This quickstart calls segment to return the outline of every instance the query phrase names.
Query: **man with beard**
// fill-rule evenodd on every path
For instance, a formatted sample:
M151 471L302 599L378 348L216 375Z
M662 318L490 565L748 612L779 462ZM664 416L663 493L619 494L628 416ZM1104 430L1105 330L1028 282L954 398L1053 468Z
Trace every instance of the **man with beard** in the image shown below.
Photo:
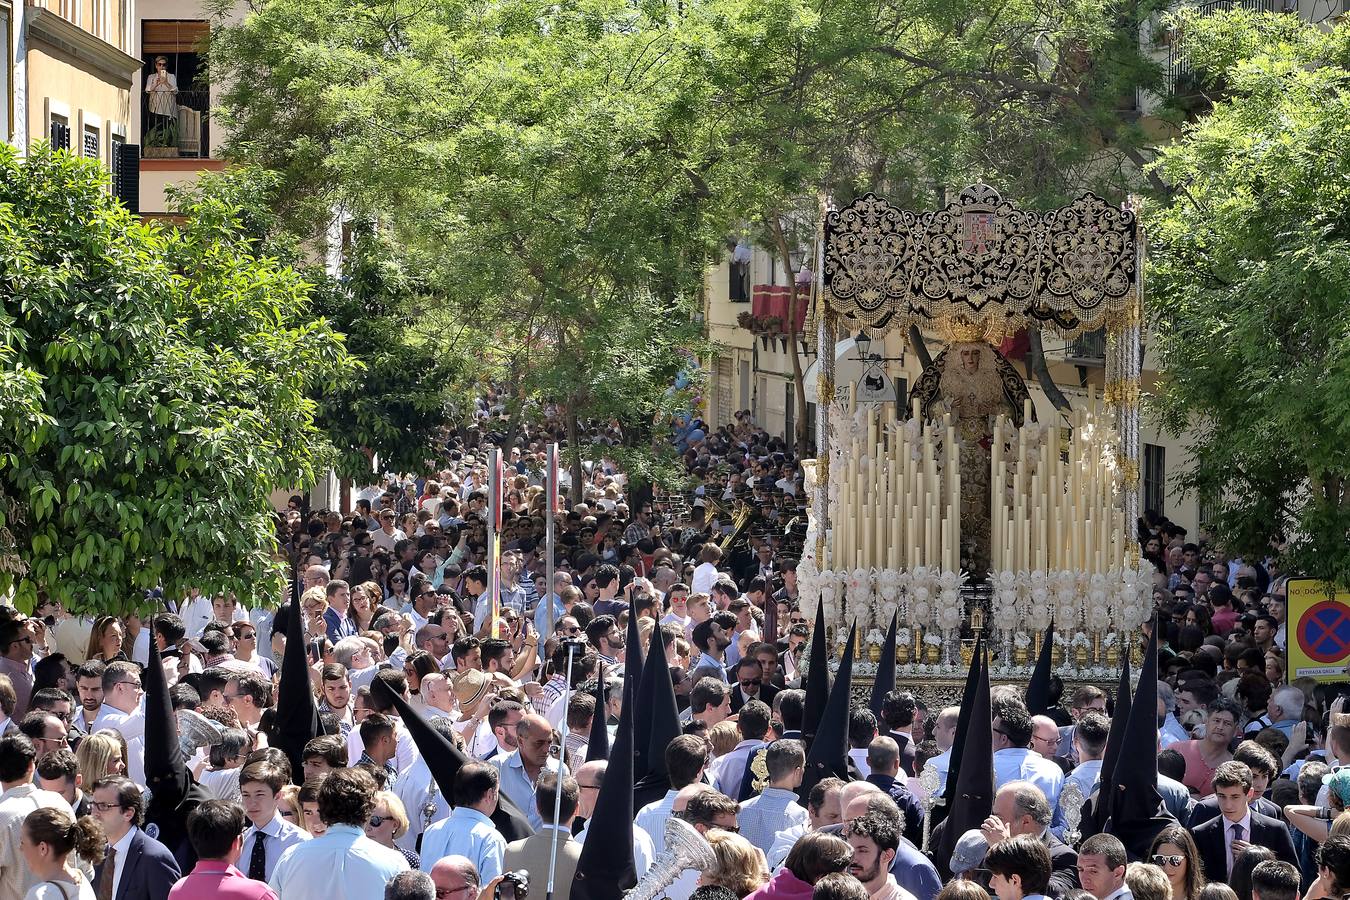
M732 636L737 623L735 615L727 612L720 612L694 627L692 637L694 644L701 654L690 674L691 681L696 684L699 679L705 677L713 677L724 682L728 681L724 659L725 652L732 642Z
M913 894L900 887L889 871L899 845L899 835L893 823L882 814L868 813L845 825L844 836L853 852L848 871L864 885L873 900L914 900Z

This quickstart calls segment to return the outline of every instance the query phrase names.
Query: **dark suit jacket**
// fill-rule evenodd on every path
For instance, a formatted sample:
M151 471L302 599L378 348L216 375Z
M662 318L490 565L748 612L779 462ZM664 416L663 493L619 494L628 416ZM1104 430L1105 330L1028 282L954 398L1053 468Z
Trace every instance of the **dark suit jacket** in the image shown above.
M761 684L757 698L772 708L773 699L780 690L775 687ZM739 684L733 681L731 693L731 709L733 714L738 713L745 703L741 695Z
M137 829L126 852L122 874L114 900L166 900L169 891L180 878L181 874L174 856L164 845ZM94 887L100 882L105 862L95 867Z
M1226 881L1228 876L1228 857L1226 852L1224 830L1231 824L1221 816L1193 828L1192 832L1204 869L1205 877L1211 881ZM1251 834L1244 838L1250 843L1266 847L1275 853L1277 859L1297 866L1298 860L1287 827L1279 821L1252 811L1251 818Z
M1210 796L1195 803L1193 807L1187 824L1189 828L1193 829L1206 822L1219 817L1220 813L1216 796ZM1263 797L1259 797L1250 804L1252 811L1277 820L1283 823L1282 812L1278 806Z
M1071 846L1063 842L1047 831L1044 838L1044 843L1049 851L1052 863L1052 870L1047 895L1057 900L1072 891L1080 887L1077 870L1077 854Z
M881 733L896 741L900 752L901 772L908 777L916 777L915 769L916 749L912 737L905 733L892 732L889 729Z

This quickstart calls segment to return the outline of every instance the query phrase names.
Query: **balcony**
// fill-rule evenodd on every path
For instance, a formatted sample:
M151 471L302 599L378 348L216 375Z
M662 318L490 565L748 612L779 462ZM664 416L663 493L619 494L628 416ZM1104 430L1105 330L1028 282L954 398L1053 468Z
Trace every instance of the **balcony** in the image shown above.
M142 91L141 111L142 131L141 140L143 157L150 159L205 158L210 157L210 90L181 90L174 94L176 117L151 115L149 96Z
M1196 92L1195 76L1186 43L1185 35L1177 31L1169 31L1166 37L1167 55L1165 66L1165 80L1170 92L1176 94L1191 94ZM1283 12L1289 11L1289 5L1283 0L1208 0L1194 5L1200 16L1207 16L1222 12L1240 10L1255 14Z
M1065 349L1065 357L1071 364L1082 367L1104 367L1106 350L1106 337L1104 329L1083 334L1069 342Z

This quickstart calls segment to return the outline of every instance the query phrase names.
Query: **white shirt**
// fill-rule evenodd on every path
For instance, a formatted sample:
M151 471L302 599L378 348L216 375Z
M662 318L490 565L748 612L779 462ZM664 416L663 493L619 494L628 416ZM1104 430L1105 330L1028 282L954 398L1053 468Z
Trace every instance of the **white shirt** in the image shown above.
M393 790L404 806L409 820L409 827L403 836L395 839L395 845L408 850L416 850L417 839L431 825L444 819L449 815L450 808L434 780L424 759L419 758L411 767L401 771ZM432 810L429 821L426 814L429 805Z
M691 580L690 594L703 593L710 594L713 585L716 581L718 576L718 570L712 563L704 562L697 566Z
M462 806L453 809L447 818L432 825L425 833L420 856L420 870L429 872L439 860L449 855L460 855L472 861L478 870L483 885L502 873L506 842L489 817L472 807Z
M366 837L361 829L353 825L339 824L330 826L325 834L287 849L279 860L268 884L276 894L289 900L368 900L384 896L385 886L393 876L409 868L407 860L398 850L385 847Z
M633 828L633 851L636 875L640 878L650 869L656 854L655 847L653 840L644 830L635 824ZM584 845L589 828L589 820L578 834L574 836L574 840Z
M138 829L133 825L112 847L116 854L112 890L112 897L117 897L130 845L135 834Z
M369 533L374 546L383 548L392 552L397 541L406 540L406 535L400 530L395 528L392 534L386 533L382 527Z
M678 790L670 789L662 799L645 805L635 816L635 824L648 834L655 841L659 840L664 848L665 821L670 815Z
M285 820L277 811L271 820L261 828L250 826L245 831L240 858L234 866L247 875L251 864L255 841L261 836L264 841L264 878L270 880L284 851L291 847L312 839L304 829Z
M4 900L17 900L38 881L31 872L25 862L20 851L20 837L23 821L32 812L42 807L57 808L70 813L71 809L66 800L58 794L40 789L29 782L9 788L0 795L0 897Z
M134 711L127 713L105 703L101 707L91 727L90 733L105 729L117 731L129 742L134 738L143 736L145 728L144 703L143 698Z
M1240 822L1235 823L1225 818L1222 819L1224 834L1224 843L1228 872L1231 876L1234 860L1232 845L1234 838L1233 830L1236 826L1241 828L1242 835L1240 840L1250 843L1252 839L1251 828L1251 815L1249 807Z
M870 774L870 768L867 762L867 754L868 752L866 748L851 748L848 752L849 757L854 762L863 778L866 779Z
M393 763L396 769L401 772L409 768L420 758L420 754L408 731L399 718L393 718L396 746L396 751ZM348 735L348 745L349 765L354 766L359 762L365 750L364 744L360 736L359 728L352 727Z

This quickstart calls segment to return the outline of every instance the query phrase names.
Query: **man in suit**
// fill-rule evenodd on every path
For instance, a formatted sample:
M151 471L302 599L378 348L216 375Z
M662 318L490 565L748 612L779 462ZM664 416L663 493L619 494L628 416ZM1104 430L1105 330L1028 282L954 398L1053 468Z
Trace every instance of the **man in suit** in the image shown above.
M731 714L738 714L747 702L757 699L771 707L779 689L772 685L763 684L762 675L763 669L759 660L751 656L746 656L740 660L734 668L734 685L731 691Z
M528 892L524 900L543 900L547 887L551 858L556 860L553 897L557 900L568 900L583 844L573 839L571 829L579 801L578 781L571 776L562 776L560 798L557 793L559 788L557 775L546 771L540 778L535 791L535 804L544 825L537 833L525 839L508 844L504 856L505 871L524 869L531 874ZM554 818L555 803L558 804L556 822ZM551 855L556 838L556 856Z
M95 782L92 793L94 814L104 828L109 844L103 862L95 868L94 887L99 900L165 900L181 874L174 856L165 846L142 831L144 801L140 789L130 780L121 776L108 776Z
M1217 768L1212 779L1212 786L1221 815L1194 828L1192 832L1207 877L1216 881L1224 880L1231 874L1234 862L1249 846L1263 846L1275 853L1277 859L1297 865L1297 857L1287 827L1278 820L1254 811L1249 805L1254 796L1252 771L1246 764L1233 760L1222 764Z
M1052 811L1043 791L1036 785L1028 781L1012 781L1002 786L996 793L991 816L981 825L981 831L991 848L1009 839L1023 835L1030 836L1044 845L1051 859L1051 871L1047 893L1051 898L1058 898L1079 887L1077 868L1077 855L1071 847L1058 839L1049 830Z
M1070 700L1070 716L1075 724L1085 713L1094 712L1106 715L1107 698L1103 689L1090 685L1085 685L1076 689ZM1079 763L1073 743L1075 725L1070 725L1059 728L1060 739L1056 757L1067 758L1074 766Z
M1254 741L1248 740L1241 743L1234 752L1234 761L1246 764L1251 771L1253 779L1250 807L1255 812L1284 823L1282 809L1263 796L1270 783L1278 772L1278 763L1270 752ZM1219 803L1216 796L1209 796L1194 804L1187 823L1191 829L1220 816Z

